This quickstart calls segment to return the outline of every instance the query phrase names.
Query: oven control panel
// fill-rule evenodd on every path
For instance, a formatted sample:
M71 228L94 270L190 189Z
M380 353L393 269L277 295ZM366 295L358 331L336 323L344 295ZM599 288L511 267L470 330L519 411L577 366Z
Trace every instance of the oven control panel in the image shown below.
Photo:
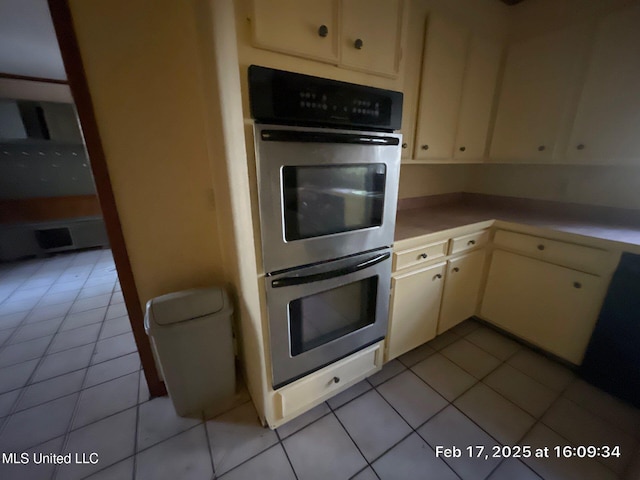
M365 128L386 131L400 130L402 111L402 93L289 72L251 65L249 69L249 91L252 117L258 122L293 125L325 126L353 128Z

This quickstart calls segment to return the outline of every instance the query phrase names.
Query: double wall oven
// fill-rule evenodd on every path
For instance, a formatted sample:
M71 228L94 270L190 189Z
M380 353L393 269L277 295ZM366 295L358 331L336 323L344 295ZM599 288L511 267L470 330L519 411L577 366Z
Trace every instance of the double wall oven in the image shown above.
M400 127L403 94L394 92L255 66L249 67L249 89L254 128L262 252L267 303L273 387L278 388L383 339L386 334L391 270L391 246L393 242L399 176L401 135L392 132Z

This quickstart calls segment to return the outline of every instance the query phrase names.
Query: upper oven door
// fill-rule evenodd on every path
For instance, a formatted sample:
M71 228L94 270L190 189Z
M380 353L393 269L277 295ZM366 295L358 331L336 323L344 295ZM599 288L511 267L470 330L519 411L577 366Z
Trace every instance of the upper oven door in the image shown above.
M389 246L393 243L399 176L401 135L388 133L262 125L255 125L255 134L263 262L266 273L337 258L363 251Z

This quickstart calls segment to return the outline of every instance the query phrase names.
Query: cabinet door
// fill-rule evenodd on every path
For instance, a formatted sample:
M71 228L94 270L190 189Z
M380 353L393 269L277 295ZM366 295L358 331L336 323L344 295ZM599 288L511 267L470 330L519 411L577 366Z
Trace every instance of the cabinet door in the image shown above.
M580 364L593 329L605 294L606 285L600 277L576 271L519 255L498 250L494 251L481 309L481 317L550 352L575 364Z
M475 35L470 40L462 90L462 94L453 159L464 161L484 158L487 141L488 131L502 51L501 45L497 42Z
M503 162L532 162L551 163L561 129L566 129L569 112L573 103L571 95L578 81L579 68L582 64L588 45L589 30L584 27L572 27L515 43L511 45L507 54L491 148L491 160Z
M254 44L258 47L327 62L337 63L338 59L338 0L253 0L253 16L252 20ZM325 32L320 30L322 26L326 27L326 35L322 36Z
M485 250L479 250L472 253L447 261L447 271L437 333L440 334L468 318L476 314L479 293L482 281L485 258Z
M342 7L341 64L346 67L382 75L393 76L397 75L399 67L401 48L401 32L403 0L342 0Z
M572 161L579 163L609 163L613 162L638 164L640 147L640 4L607 16L598 26L594 45L567 152Z
M441 263L392 278L392 286L391 309L387 342L387 361L394 358L430 340L435 337L442 293L445 264Z
M436 14L430 14L427 24L423 68L420 87L420 94L415 145L415 159L448 159L452 157L459 111L469 35L466 29Z

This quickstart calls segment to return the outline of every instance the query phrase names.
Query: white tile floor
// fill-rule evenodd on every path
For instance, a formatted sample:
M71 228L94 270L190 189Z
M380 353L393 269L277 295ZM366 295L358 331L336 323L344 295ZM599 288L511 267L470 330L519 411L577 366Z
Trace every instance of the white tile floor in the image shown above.
M0 479L165 479L284 480L331 479L540 480L640 478L640 412L576 378L572 372L476 322L467 321L431 342L387 364L382 371L274 431L261 427L245 392L238 395L237 407L213 418L177 418L168 397L149 400L109 251L91 251L0 267L0 452L99 453L99 463L92 465L0 465ZM621 459L467 458L467 446L484 446L489 453L500 446L529 445L538 448L565 445L620 445ZM436 446L462 448L461 458L436 458Z

